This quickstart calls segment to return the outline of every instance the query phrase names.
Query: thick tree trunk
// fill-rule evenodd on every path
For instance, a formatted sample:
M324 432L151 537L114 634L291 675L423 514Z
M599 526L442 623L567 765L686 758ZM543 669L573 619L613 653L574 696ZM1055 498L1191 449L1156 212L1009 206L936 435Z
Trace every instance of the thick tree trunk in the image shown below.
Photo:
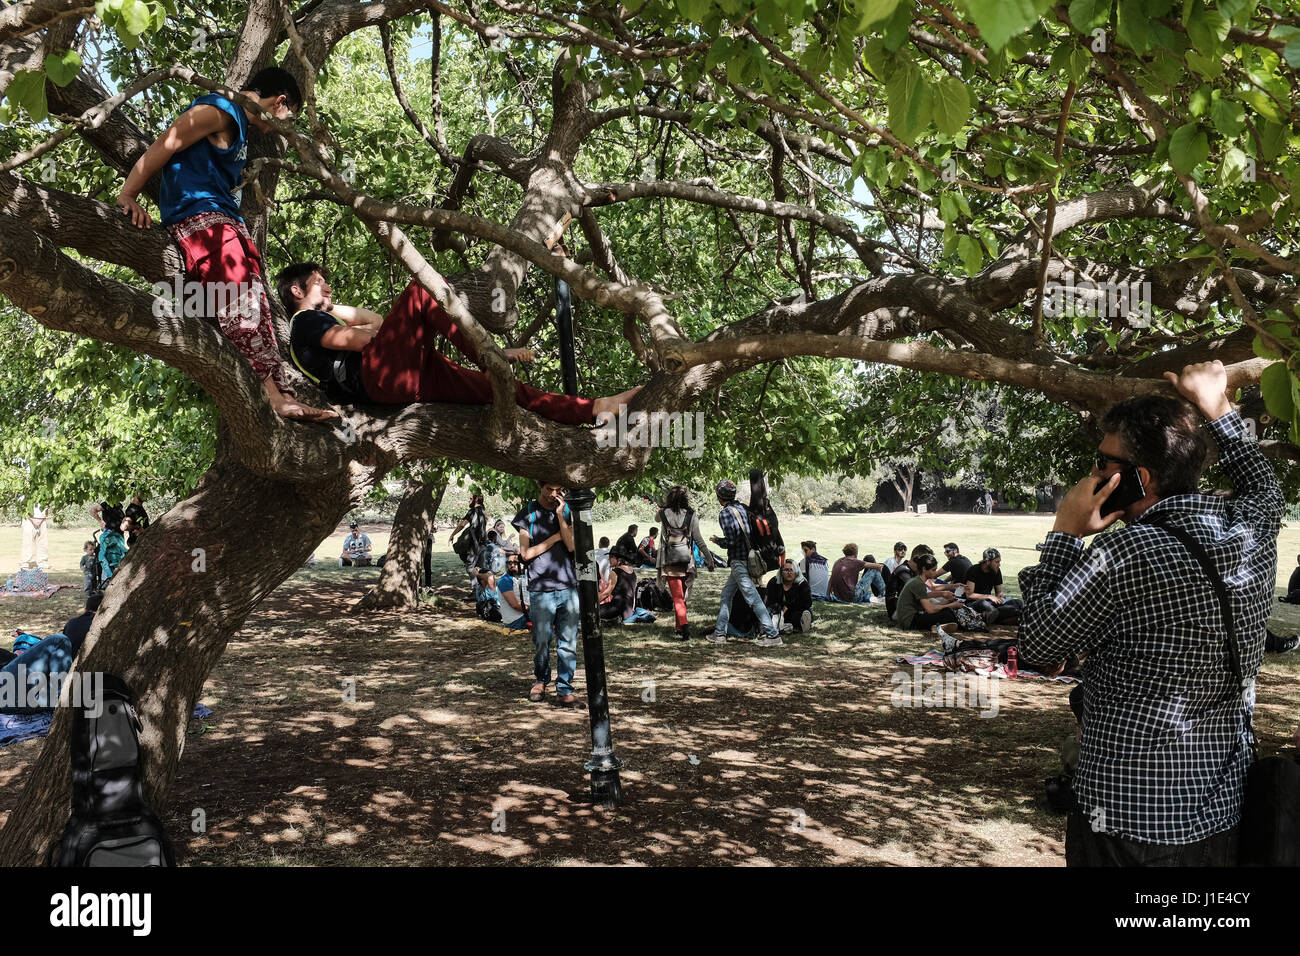
M443 468L429 474L423 482L412 480L398 507L380 580L357 604L353 610L364 611L414 608L417 603L424 546L431 533L433 521L446 489L448 471Z
M157 810L165 805L183 747L187 721L208 675L252 609L294 571L332 530L372 477L355 472L313 486L276 483L233 463L220 453L192 496L163 515L131 550L107 589L101 610L77 660L77 671L119 674L135 692L140 719L146 793ZM58 709L44 748L28 775L24 791L0 836L0 865L30 865L42 863L46 849L59 835L70 810L69 736L73 713L66 707Z

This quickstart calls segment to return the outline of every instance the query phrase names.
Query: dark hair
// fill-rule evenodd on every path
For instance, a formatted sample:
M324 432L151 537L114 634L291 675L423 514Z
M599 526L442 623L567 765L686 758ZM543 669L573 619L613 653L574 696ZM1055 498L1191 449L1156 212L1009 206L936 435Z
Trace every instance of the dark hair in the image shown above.
M97 612L101 604L103 597L103 591L93 591L88 596L85 607L85 612L93 614Z
M867 563L877 563L873 554L866 554L863 559Z
M1209 447L1200 426L1201 417L1190 404L1180 399L1167 396L1139 396L1120 402L1107 412L1100 425L1107 434L1115 434L1123 445L1125 455L1134 465L1146 468L1158 478L1160 497L1194 492L1206 463Z
M606 536L602 536L599 540L598 547L608 547L610 542L609 538Z
M945 551L950 549L956 551L960 550L957 544L952 542L948 542L943 546Z
M893 550L896 552L900 550L906 551L906 546L904 542L899 541L895 543Z
M487 540L490 542L496 542L498 539L497 533L493 530L489 530L487 533Z
M937 560L933 554L927 553L914 557L918 568L923 571L933 569L937 567Z
M923 555L929 555L933 556L933 551L928 545L920 544L913 548L911 555L912 560L918 560Z
M667 494L664 507L674 510L684 510L689 507L689 499L688 492L685 486L679 484L671 487Z
M649 537L655 537L658 533L658 528L653 526L648 531Z
M242 87L242 91L252 91L261 96L273 96L285 95L288 104L295 111L301 107L303 99L301 90L296 80L284 69L277 67L268 67L259 71Z
M802 542L801 543L801 548L808 548L816 552L816 542L811 540L807 540Z
M328 280L328 271L317 262L303 262L288 266L278 273L275 280L277 293L282 302L287 313L291 316L297 311L297 305L291 291L293 285L303 286L314 272L319 272Z
M638 530L638 526L636 524L628 525L627 533L634 534Z

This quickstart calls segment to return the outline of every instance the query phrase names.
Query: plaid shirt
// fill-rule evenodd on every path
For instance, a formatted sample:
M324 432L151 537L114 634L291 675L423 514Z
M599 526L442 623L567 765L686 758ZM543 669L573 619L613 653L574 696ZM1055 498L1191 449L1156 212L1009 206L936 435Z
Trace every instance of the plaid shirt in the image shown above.
M729 564L735 561L748 561L748 537L750 520L746 507L738 502L732 502L722 509L719 518L719 522L727 549L727 560ZM738 513L740 520L736 519Z
M1086 653L1084 726L1074 788L1081 809L1095 830L1146 844L1175 845L1191 843L1235 827L1240 821L1245 775L1250 757L1246 725L1254 704L1254 677L1261 664L1276 575L1276 543L1285 504L1275 475L1255 443L1247 443L1239 414L1232 412L1205 426L1219 444L1221 466L1234 488L1232 498L1183 493L1163 498L1122 530L1099 534L1085 551L1079 538L1056 532L1048 534L1039 565L1020 572L1024 610L1020 630L1020 652L1031 661L1057 661L1072 653ZM1157 515L1190 533L1210 553L1230 592L1245 690L1234 691L1219 601L1201 565L1180 541L1148 521Z

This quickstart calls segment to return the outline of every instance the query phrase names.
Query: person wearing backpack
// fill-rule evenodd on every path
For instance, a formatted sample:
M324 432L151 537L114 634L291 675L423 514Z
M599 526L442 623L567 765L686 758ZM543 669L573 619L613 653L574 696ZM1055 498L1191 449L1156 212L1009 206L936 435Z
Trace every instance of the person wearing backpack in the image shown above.
M1286 503L1276 474L1227 398L1228 372L1215 360L1164 373L1178 395L1142 395L1117 404L1105 414L1094 469L1064 496L1037 564L1019 574L1024 607L1018 640L1022 658L1047 662L1085 653L1082 735L1073 785L1079 806L1066 823L1066 866L1225 866L1237 863L1239 840L1253 832L1247 809L1255 677L1261 665L1277 573L1277 539ZM1233 487L1229 497L1199 494L1196 487L1210 454L1211 438L1219 449L1218 468ZM1124 528L1099 535L1122 517Z
M698 517L690 505L688 490L680 484L669 489L664 506L657 514L656 520L663 528L663 539L656 555L656 566L672 597L676 625L675 636L682 641L692 637L687 615L686 603L697 574L692 545L698 546L705 558L707 570L713 571L717 565L699 528Z
M739 591L759 622L762 636L754 641L757 646L782 646L783 642L750 572L751 535L751 522L748 510L736 500L736 484L727 478L716 486L717 499L722 508L718 519L724 535L712 539L727 549L727 560L731 573L722 590L719 613L715 630L709 639L718 644L725 644L733 595Z

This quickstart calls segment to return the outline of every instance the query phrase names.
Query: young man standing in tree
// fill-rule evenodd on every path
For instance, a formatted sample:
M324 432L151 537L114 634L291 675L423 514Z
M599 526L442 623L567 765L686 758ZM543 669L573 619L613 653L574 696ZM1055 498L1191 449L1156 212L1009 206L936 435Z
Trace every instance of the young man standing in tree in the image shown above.
M294 364L335 402L394 404L445 402L461 404L491 404L492 386L487 374L465 368L445 358L435 349L436 336L445 335L469 360L482 364L476 348L440 305L414 279L382 320L376 314L335 304L322 266L308 261L287 267L277 275L277 290L292 319L289 351ZM635 388L615 396L593 399L549 393L516 381L515 388L517 404L543 417L565 424L581 425L612 414L641 389ZM504 354L512 361L532 362L533 354L529 349L507 349Z
M512 523L519 532L519 555L528 567L529 614L533 629L535 683L528 694L531 701L542 702L550 676L550 642L553 630L557 637L556 705L575 708L579 702L572 685L576 668L580 610L574 554L575 547L571 512L564 500L567 490L557 482L540 483L538 496L520 509Z
M161 172L159 202L162 222L182 250L187 278L202 283L225 283L227 289L239 288L242 292L218 307L214 316L225 336L241 351L262 383L272 407L281 417L310 420L337 418L337 413L315 409L293 400L285 377L261 270L260 255L240 215L240 184L247 157L249 125L265 134L271 127L222 95L200 95L137 160L117 198L117 204L139 229L151 226L149 215L136 200L149 179ZM241 91L277 119L292 119L303 98L296 82L285 70L272 67L258 72Z

